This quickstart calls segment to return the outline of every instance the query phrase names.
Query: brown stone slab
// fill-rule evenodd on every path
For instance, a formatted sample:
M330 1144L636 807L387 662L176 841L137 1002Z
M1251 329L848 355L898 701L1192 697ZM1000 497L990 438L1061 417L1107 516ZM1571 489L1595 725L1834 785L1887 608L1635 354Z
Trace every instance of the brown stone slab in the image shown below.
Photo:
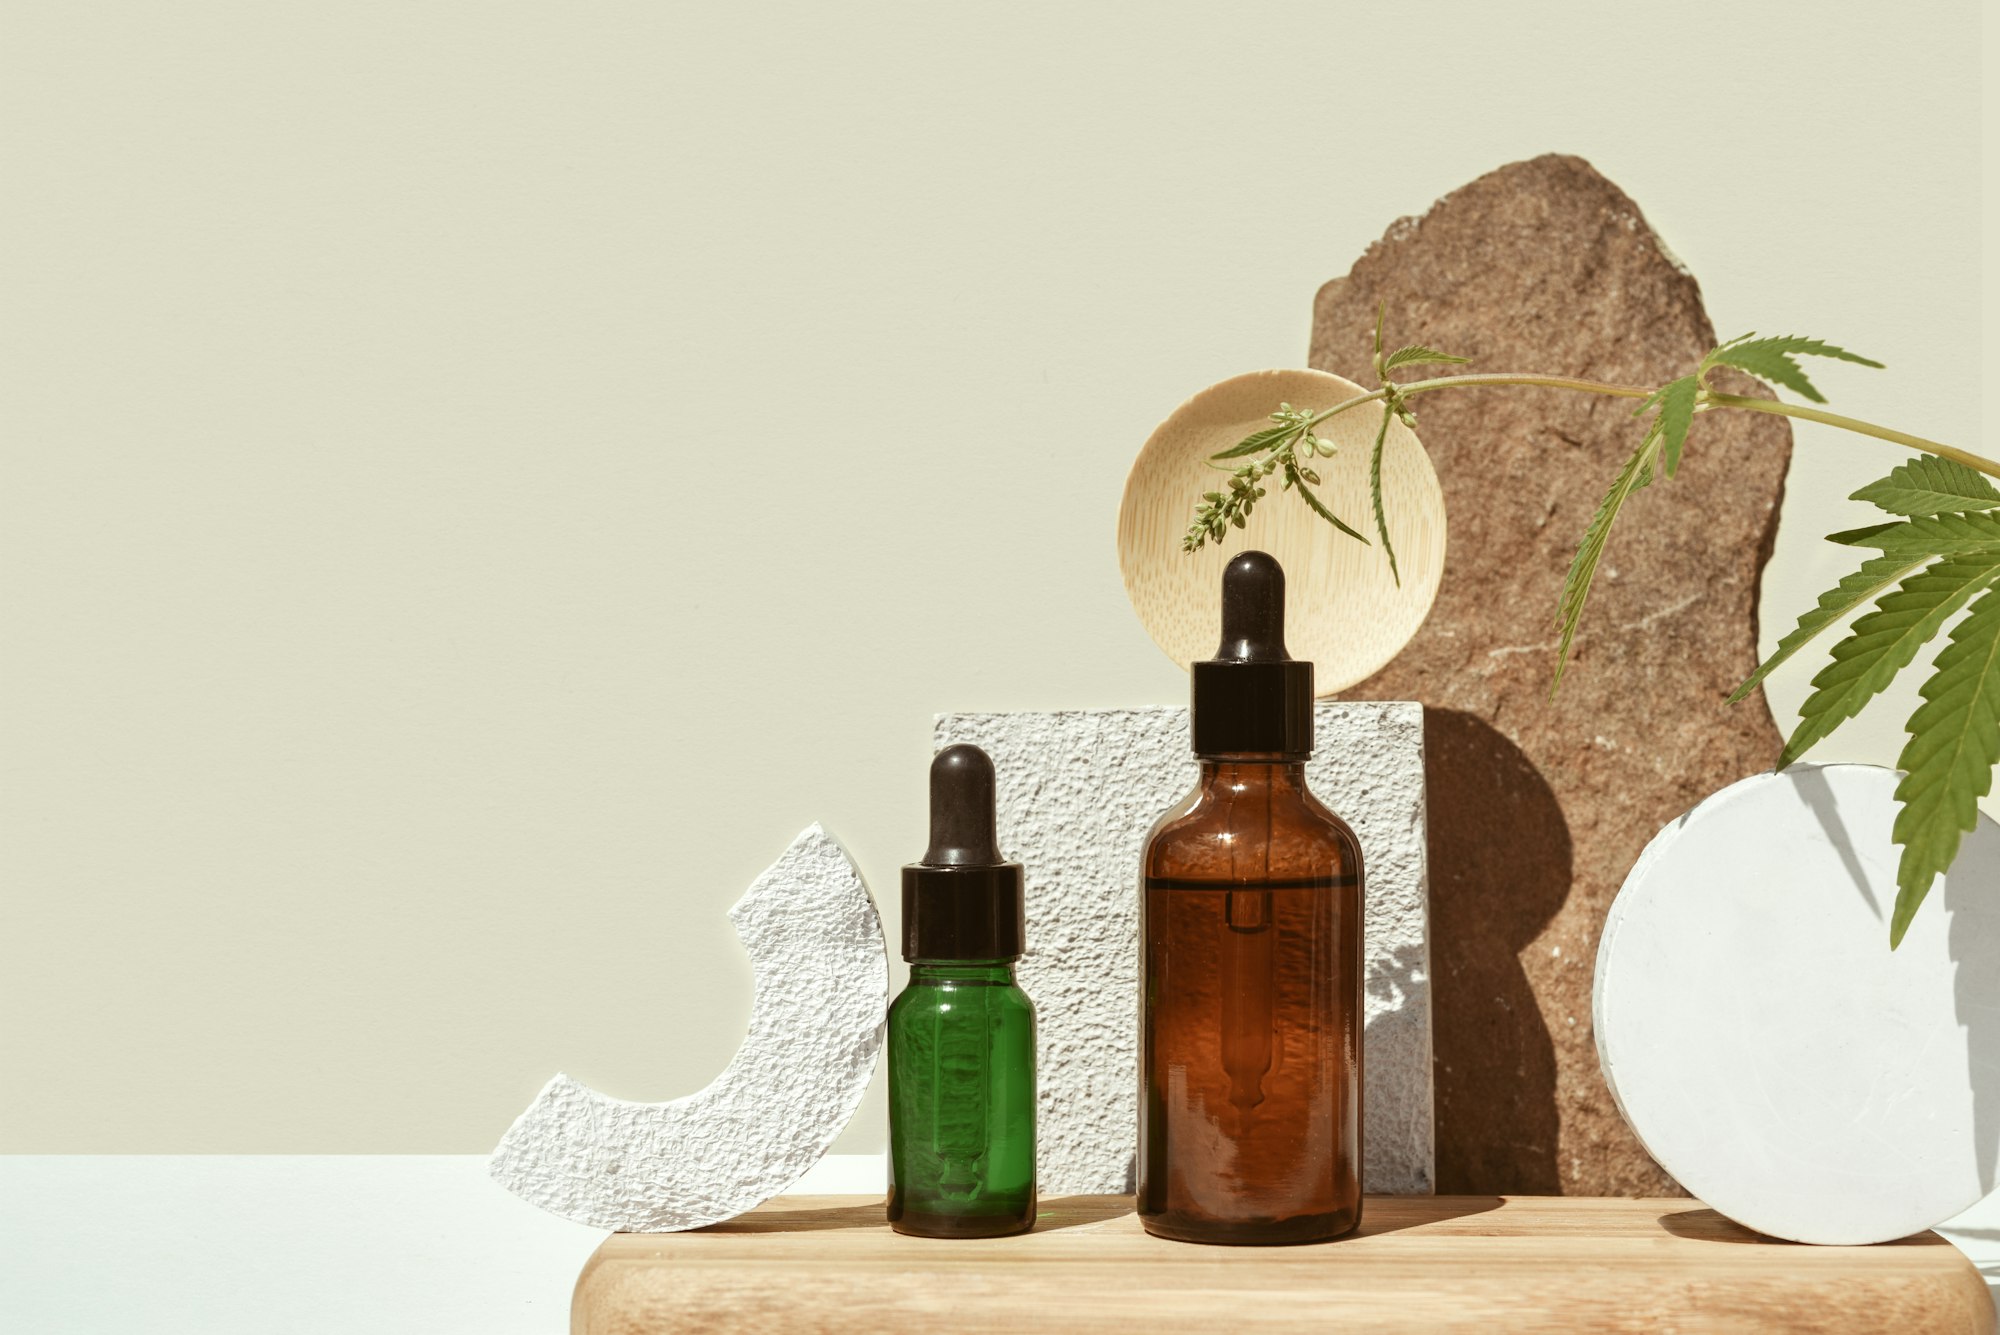
M1599 1073L1591 1025L1591 969L1606 908L1645 843L1665 823L1720 787L1773 765L1782 743L1761 693L1725 710L1725 697L1756 665L1757 600L1790 454L1790 429L1777 417L1708 412L1695 421L1679 478L1641 491L1627 505L1606 552L1560 699L1549 702L1559 590L1581 534L1639 433L1629 401L1535 387L1446 391L1417 399L1418 429L1444 488L1450 535L1442 586L1430 618L1403 654L1346 698L1422 701L1426 710L1439 1191L1638 1195L1678 1190L1626 1128ZM1468 371L1557 373L1649 385L1689 372L1716 341L1695 281L1666 251L1630 198L1579 158L1550 156L1506 166L1446 196L1421 218L1399 220L1352 268L1317 294L1310 365L1366 380L1377 302L1386 303L1388 345L1417 341L1473 359ZM1768 394L1740 377L1731 392Z
M1971 1261L1934 1233L1874 1247L1816 1247L1765 1240L1691 1201L1473 1197L1369 1197L1358 1234L1331 1243L1286 1247L1199 1247L1152 1238L1139 1226L1127 1196L1046 1199L1035 1232L992 1241L919 1239L891 1233L879 1197L784 1198L717 1228L667 1235L613 1234L586 1264L572 1303L572 1335L751 1332L1189 1332L1680 1331L1959 1332L1992 1335L1995 1306Z

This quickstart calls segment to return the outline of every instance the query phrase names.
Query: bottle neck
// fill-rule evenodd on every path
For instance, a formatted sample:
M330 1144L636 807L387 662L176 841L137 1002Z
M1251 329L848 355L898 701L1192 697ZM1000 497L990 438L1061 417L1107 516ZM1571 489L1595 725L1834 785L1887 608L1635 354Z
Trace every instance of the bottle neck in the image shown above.
M1241 755L1198 756L1200 788L1205 791L1226 791L1253 788L1304 793L1307 789L1305 761L1276 754L1257 753Z
M1011 984L1014 980L1013 964L1009 961L952 961L910 960L910 980L911 984L986 983Z

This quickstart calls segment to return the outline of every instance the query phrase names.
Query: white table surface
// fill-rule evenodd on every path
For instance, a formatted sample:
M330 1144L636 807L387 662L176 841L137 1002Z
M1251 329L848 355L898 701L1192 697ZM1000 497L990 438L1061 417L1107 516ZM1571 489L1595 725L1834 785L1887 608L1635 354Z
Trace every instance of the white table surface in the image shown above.
M0 1156L0 1328L37 1335L240 1335L551 1335L565 1330L573 1281L605 1233L555 1218L514 1198L487 1178L482 1156L60 1157ZM2000 1282L2000 1193L1939 1230L1970 1255L1992 1286ZM799 1186L802 1192L871 1192L883 1188L881 1155L830 1156Z
M484 1156L0 1156L0 1330L28 1335L445 1335L552 1335L566 1330L572 1287L586 1259L607 1234L567 1222L515 1198L488 1178ZM885 1177L881 1155L832 1156L812 1171L800 1189L830 1192L880 1191Z

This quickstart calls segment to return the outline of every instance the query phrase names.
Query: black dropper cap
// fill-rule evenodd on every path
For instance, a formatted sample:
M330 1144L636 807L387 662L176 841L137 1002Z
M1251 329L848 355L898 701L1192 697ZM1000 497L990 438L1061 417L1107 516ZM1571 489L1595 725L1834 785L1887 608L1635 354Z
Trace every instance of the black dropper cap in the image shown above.
M937 754L930 769L930 843L922 861L902 868L903 957L907 960L1011 961L1021 956L1025 936L1023 867L1003 859L997 846L995 770L989 757L977 745L955 744Z
M1290 658L1284 643L1284 574L1278 562L1266 553L1248 550L1232 559L1223 572L1221 643L1214 659L1192 663L1191 740L1197 756L1248 754L1276 755L1288 760L1303 760L1311 753L1313 740L1313 664Z

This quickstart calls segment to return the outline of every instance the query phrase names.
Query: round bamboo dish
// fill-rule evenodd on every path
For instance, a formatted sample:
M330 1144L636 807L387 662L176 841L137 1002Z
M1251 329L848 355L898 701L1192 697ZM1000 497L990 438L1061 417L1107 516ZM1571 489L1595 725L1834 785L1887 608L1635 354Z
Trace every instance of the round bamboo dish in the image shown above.
M1280 474L1261 480L1266 491L1245 524L1190 556L1180 546L1204 491L1226 491L1230 461L1211 465L1210 457L1271 424L1269 416L1282 403L1318 410L1367 391L1340 377L1314 370L1273 370L1239 375L1193 395L1156 429L1139 453L1126 483L1118 523L1118 559L1128 595L1147 632L1180 665L1213 656L1219 639L1221 569L1231 556L1246 549L1263 550L1278 559L1287 575L1286 639L1293 657L1314 661L1316 693L1328 695L1360 683L1389 662L1413 638L1433 604L1445 565L1446 523L1441 488L1421 443L1400 421L1391 422L1384 448L1382 480L1388 527L1402 577L1398 585L1376 535L1369 488L1369 459L1381 413L1376 405L1363 405L1324 422L1315 433L1338 447L1335 457L1311 460L1323 483L1314 490L1332 512L1371 539L1368 545L1340 532L1284 490Z

